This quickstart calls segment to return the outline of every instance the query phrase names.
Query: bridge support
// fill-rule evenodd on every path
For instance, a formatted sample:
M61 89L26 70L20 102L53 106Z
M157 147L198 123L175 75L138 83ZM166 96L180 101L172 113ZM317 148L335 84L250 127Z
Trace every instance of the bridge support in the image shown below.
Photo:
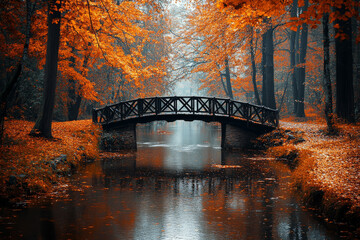
M250 144L251 140L257 138L260 134L255 132L246 130L243 128L234 125L223 123L221 125L221 146L223 150L232 150L243 149L247 148Z
M132 124L122 125L108 130L104 128L101 138L100 145L100 149L106 151L110 151L110 152L114 151L125 150L135 150L137 149L136 140L136 123L130 123Z

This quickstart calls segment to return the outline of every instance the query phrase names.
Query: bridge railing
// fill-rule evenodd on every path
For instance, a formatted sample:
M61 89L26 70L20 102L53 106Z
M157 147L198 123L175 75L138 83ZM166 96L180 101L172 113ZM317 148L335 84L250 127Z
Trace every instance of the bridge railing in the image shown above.
M266 125L277 127L278 125L278 111L270 108L228 99L209 97L199 97L193 96L179 97L175 96L173 97L165 97L143 98L121 102L103 107L101 108L93 109L93 122L98 123L106 124L111 122L127 120L128 119L152 115L179 114L198 114L222 116L226 116L237 119L237 118L259 123Z

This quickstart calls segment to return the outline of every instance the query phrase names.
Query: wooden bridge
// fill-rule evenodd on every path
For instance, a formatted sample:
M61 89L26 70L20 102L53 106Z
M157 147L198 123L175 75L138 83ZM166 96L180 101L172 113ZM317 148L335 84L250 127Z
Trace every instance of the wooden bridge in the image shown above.
M142 98L117 103L100 108L93 109L93 122L102 124L104 130L109 131L116 129L122 129L123 135L122 139L132 131L134 132L135 127L137 123L144 123L154 121L165 120L170 122L178 120L183 120L187 121L200 120L207 122L220 122L222 125L222 131L223 139L222 144L226 149L226 138L230 131L234 131L234 129L230 130L225 126L231 126L244 129L259 134L270 131L277 127L279 122L279 117L278 110L272 109L266 107L228 99L209 97L185 96L175 96L171 97L164 97ZM133 141L136 149L136 132Z

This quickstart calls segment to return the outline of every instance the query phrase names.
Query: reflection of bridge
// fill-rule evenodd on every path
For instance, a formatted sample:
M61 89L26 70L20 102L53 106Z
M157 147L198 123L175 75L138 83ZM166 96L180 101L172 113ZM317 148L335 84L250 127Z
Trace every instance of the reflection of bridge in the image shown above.
M117 135L118 143L116 148L136 148L136 134L135 129L136 123L144 123L153 121L164 120L168 121L183 120L189 121L200 120L207 122L220 122L222 125L222 147L227 148L239 148L244 147L244 143L248 141L249 135L260 134L270 131L278 126L278 111L262 106L227 99L191 96L187 97L175 97L165 97L143 98L127 101L105 106L101 108L93 109L93 122L101 124L106 131L111 131L118 128ZM236 130L242 128L242 134ZM245 135L243 131L247 131Z

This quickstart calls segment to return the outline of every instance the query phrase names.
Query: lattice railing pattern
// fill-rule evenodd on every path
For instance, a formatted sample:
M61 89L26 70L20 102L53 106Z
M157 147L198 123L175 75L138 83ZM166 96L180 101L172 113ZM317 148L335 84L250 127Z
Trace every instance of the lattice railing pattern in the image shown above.
M262 106L227 99L207 97L188 96L182 97L175 96L173 97L165 97L143 98L121 102L100 108L93 109L93 122L105 124L112 122L127 120L133 118L154 115L179 114L197 114L213 116L225 116L236 119L241 119L275 127L278 127L278 110L272 109Z

